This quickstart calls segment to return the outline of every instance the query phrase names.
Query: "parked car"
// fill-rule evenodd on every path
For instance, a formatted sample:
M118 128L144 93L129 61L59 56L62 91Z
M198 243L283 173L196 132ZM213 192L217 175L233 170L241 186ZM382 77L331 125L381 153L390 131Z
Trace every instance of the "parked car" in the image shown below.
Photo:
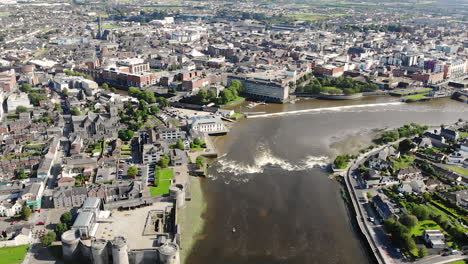
M45 225L45 223L41 221L40 221L36 224L39 225Z

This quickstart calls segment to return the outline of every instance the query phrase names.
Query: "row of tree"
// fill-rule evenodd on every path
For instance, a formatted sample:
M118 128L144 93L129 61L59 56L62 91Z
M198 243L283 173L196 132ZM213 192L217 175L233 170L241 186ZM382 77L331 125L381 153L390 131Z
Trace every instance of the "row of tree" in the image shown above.
M379 137L375 140L376 143L381 144L386 144L398 140L399 138L415 136L416 135L423 134L428 128L428 126L422 126L418 124L414 123L410 123L403 126L394 130L386 131Z
M150 115L156 115L160 111L159 107L154 105L149 107L145 100L140 100L137 108L134 107L132 103L128 102L124 104L124 108L119 110L119 114L120 120L123 124L127 125L128 129L134 131L138 131L145 123Z
M310 81L308 85L298 87L296 90L296 93L303 94L320 94L324 93L331 94L340 94L349 95L357 93L368 92L372 92L377 90L378 86L374 84L366 82L355 80L351 78L345 77L340 77L335 79L323 78L316 78Z
M20 87L19 89L23 92L28 94L28 97L32 105L33 104L35 106L39 106L40 101L48 99L47 98L47 96L41 92L44 92L41 90L36 89L32 89L31 85L27 83L23 83Z
M80 76L90 80L94 80L94 78L90 75L84 73L72 71L70 70L64 70L64 72L66 75L73 76Z
M135 87L130 87L128 91L128 95L136 98L140 100L144 100L145 102L149 104L158 103L162 108L166 107L170 104L169 103L167 99L163 97L157 97L154 92L149 90L143 91Z
M228 87L221 91L218 98L215 90L210 90L208 91L202 88L196 95L190 97L182 98L181 102L194 104L203 105L210 103L215 103L219 105L226 104L233 101L237 99L244 89L242 82L238 80L233 80Z

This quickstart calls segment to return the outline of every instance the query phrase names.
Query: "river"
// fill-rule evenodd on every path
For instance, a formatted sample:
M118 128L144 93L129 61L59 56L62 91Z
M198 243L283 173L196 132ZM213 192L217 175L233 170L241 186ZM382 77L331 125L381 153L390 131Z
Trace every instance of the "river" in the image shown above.
M246 119L237 123L227 136L216 138L216 144L223 155L210 167L209 176L202 186L208 204L203 230L188 259L188 264L222 263L227 264L324 263L372 263L366 248L352 224L339 190L340 186L329 178L323 167L339 153L352 153L369 144L371 137L383 128L392 128L411 122L430 125L455 123L459 118L468 118L468 105L453 100L445 99L430 102L406 104L389 97L367 97L351 101L304 100L293 104L258 106L253 111L279 114ZM232 232L234 226L237 232Z

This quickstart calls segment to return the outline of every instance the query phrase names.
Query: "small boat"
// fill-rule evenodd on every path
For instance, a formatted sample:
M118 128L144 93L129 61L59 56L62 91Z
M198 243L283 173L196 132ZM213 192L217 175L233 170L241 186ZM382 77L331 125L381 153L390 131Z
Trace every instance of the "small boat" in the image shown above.
M250 103L245 107L251 109L257 106L258 104L254 102Z
M234 226L232 229L232 233L235 233L236 232L236 228Z

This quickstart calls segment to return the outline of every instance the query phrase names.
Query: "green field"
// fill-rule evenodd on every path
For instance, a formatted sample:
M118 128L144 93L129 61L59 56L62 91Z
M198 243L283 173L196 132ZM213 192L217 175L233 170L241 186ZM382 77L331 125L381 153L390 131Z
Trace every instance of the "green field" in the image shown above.
M432 88L425 88L423 89L413 90L409 91L405 91L391 92L392 93L400 95L406 95L418 93L424 93L428 92L432 90Z
M309 13L305 13L301 14L297 14L289 15L287 16L296 20L307 21L315 21L319 20L328 19L329 17L328 15L324 15Z
M468 132L461 132L459 133L460 137L465 138L467 138L468 136Z
M417 226L413 227L410 231L410 234L413 236L421 236L424 232L426 230L431 229L435 229L442 230L442 229L437 223L432 220L426 220L419 222Z
M321 14L307 13L303 13L301 14L293 14L286 16L288 17L296 20L305 21L313 21L329 19L334 17L345 16L348 14Z
M11 14L9 12L0 12L0 17L7 17Z
M242 100L245 100L245 98L240 96L238 96L232 100L229 101L225 104L224 105L234 104L235 103Z
M240 118L244 116L242 113L234 113L234 114L230 116L233 118Z
M0 248L0 264L15 264L22 263L29 247L29 245L22 245L24 246L8 247Z
M450 264L468 264L468 262L465 260L461 260L459 261L447 263Z
M103 25L102 28L105 29L117 29L122 27L118 25L117 25Z
M169 169L159 169L158 171L157 169L155 184L156 182L157 186L150 186L150 192L152 196L158 196L162 195L169 194L169 189L172 183L171 181L174 177L174 175L173 170Z
M425 98L429 95L429 93L426 93L422 94L418 94L409 96L404 99L411 100L419 100Z
M455 166L444 166L448 169L465 176L468 176L468 169L463 168Z
M36 52L35 52L33 56L35 57L40 56L46 53L47 51L47 49L45 48L41 48L41 49Z
M397 171L401 169L410 167L414 161L415 160L413 157L407 156L403 156L397 159L393 159L391 160L394 164L394 171Z

